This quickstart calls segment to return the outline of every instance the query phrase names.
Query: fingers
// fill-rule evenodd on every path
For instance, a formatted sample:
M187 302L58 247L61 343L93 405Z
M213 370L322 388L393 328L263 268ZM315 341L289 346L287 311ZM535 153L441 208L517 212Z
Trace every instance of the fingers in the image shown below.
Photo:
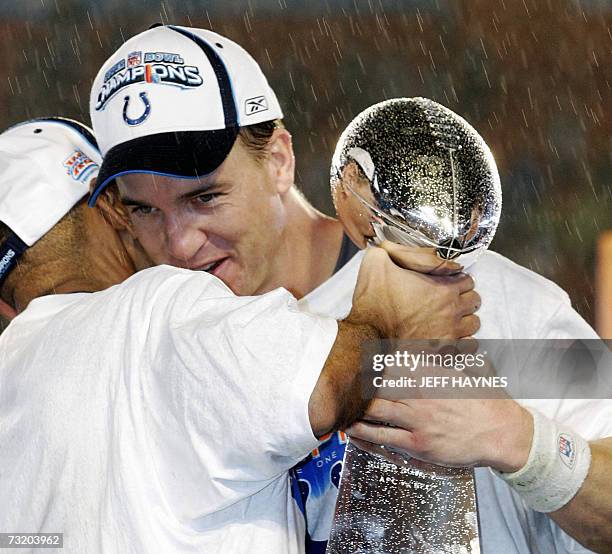
M453 275L459 273L462 269L461 265L451 260L443 260L436 255L434 249L430 248L421 248L409 247L388 241L384 241L378 246L386 251L395 264L403 268L423 273L435 275Z
M471 290L460 295L458 307L459 307L459 315L463 316L472 314L480 309L481 303L481 297L475 290Z
M475 288L475 282L471 275L466 274L462 274L456 277L456 283L461 295L472 290Z
M464 337L460 340L456 341L456 345L459 353L466 354L476 354L479 348L479 344L478 340L470 336Z
M472 337L479 330L480 326L480 318L473 314L462 317L457 332L458 338Z
M370 403L363 417L363 419L368 421L386 423L397 427L401 427L407 429L411 429L411 411L409 407L404 404L394 401L387 400L379 398L375 398Z
M359 439L354 436L351 436L351 442L360 448L361 450L375 454L380 454L380 446L374 444L364 440Z
M414 448L414 440L413 433L404 429L372 424L362 421L358 421L345 430L349 437L359 439L373 443L401 449L409 451Z
M458 294L462 294L474 289L475 287L475 281L470 275L463 273L456 274L445 276L435 276L431 278L435 279L439 285L440 284L451 289Z

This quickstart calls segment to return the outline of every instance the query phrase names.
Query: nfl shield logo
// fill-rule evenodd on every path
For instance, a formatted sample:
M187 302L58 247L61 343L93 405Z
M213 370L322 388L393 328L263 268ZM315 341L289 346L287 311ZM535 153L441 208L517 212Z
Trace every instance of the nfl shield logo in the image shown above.
M128 68L137 66L141 64L141 62L142 52L138 51L137 52L133 52L128 55L127 58L127 66Z
M562 461L568 468L573 469L575 462L576 456L576 452L574 448L573 438L569 434L561 433L558 438L559 455Z

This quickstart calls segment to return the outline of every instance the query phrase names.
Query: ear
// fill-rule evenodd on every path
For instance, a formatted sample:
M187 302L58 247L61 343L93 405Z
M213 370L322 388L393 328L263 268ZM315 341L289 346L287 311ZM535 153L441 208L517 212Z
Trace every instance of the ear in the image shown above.
M337 185L340 190L339 192L344 196L348 195L349 191L346 184L355 190L355 186L357 181L358 172L357 165L355 161L350 161L347 165L342 168L340 180L338 178Z
M0 317L10 321L17 316L17 311L7 303L4 300L0 299Z
M341 183L346 182L352 190L367 198L369 196L370 186L369 182L358 165L356 161L352 160L343 168Z
M292 144L291 134L284 128L275 129L268 143L267 148L269 157L268 161L276 187L279 193L283 194L289 191L294 184L295 166L295 159Z
M337 210L338 208L338 204L347 200L350 192L349 187L357 192L357 187L359 172L356 162L352 160L342 168L339 177L332 177L331 182L330 180L332 198Z
M113 181L99 196L96 202L95 208L99 209L106 221L117 231L127 231L133 238L135 235L130 220L128 211L125 206L121 202L116 184Z

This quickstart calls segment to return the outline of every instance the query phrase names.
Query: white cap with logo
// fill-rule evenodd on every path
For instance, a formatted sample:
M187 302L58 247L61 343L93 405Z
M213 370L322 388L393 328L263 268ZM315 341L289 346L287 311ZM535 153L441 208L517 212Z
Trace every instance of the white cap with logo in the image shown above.
M241 127L283 118L277 98L256 61L238 44L212 31L185 27L159 25L135 36L122 45L101 68L93 84L90 102L91 119L104 158L96 188L90 200L92 205L101 191L116 177L129 173L150 173L183 178L193 178L209 174L220 166L230 151Z
M10 128L0 135L0 219L13 233L0 246L0 285L25 250L47 233L76 203L88 193L90 180L96 176L101 162L101 157L91 130L76 121L60 118L50 118L29 121Z

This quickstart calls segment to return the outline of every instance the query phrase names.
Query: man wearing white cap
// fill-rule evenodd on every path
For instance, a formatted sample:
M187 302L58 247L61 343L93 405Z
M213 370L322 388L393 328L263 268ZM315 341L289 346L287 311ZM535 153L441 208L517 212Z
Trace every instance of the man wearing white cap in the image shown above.
M237 294L262 294L281 285L300 299L322 284L356 252L339 222L316 211L294 187L294 159L290 135L281 123L282 113L277 98L254 59L236 43L210 31L174 26L158 26L128 40L102 67L93 84L90 104L92 121L105 159L90 204L106 189L110 200L122 199L115 204L126 224L130 224L153 262L206 271L220 278ZM477 331L476 302L465 312L459 298L474 286L469 277L457 275L413 295L413 337L420 333L457 338ZM310 492L305 505L313 515L307 525L320 550L324 550L331 522L338 472L344 447L342 435L332 434L318 450L319 458L299 468L300 482ZM348 288L342 293L350 303L352 292ZM330 312L327 305L327 315L338 318L347 316ZM108 187L114 180L119 188Z
M66 552L175 552L290 553L303 551L303 528L290 492L287 470L318 444L318 436L349 423L364 409L358 376L361 342L381 336L404 336L412 316L411 297L424 289L422 276L399 268L382 248L371 252L364 263L351 315L345 322L303 314L287 291L277 290L258 297L236 297L221 281L205 273L163 266L134 274L142 258L130 234L103 201L91 211L82 200L101 160L90 131L75 122L55 118L19 124L0 135L0 237L2 252L1 305L18 314L0 337L0 534L0 546L41 545L48 537L26 537L24 533L62 533ZM402 263L403 250L389 245L394 261ZM406 293L398 304L387 291ZM438 269L445 273L457 272L454 263ZM474 292L464 297L469 304L478 301Z
M343 267L350 245L343 237L340 225L316 212L293 187L294 160L289 136L278 120L283 116L273 93L254 60L234 42L209 31L170 26L152 29L127 41L104 65L93 83L90 114L105 158L91 203L114 181L118 184L107 194L127 225L129 220L138 238L155 263L164 263L207 271L219 277L237 294L256 294L282 285L294 294L308 310L338 317L347 314L359 259ZM330 515L342 447L334 436L335 444L315 462L327 466L320 482L307 482L310 501L314 491L328 506L317 507L307 526L322 548L329 529ZM446 295L453 294L452 285L440 295L422 296L418 305L423 324L453 306ZM580 514L570 514L568 528L580 535ZM506 533L504 540L511 541L526 528L520 522ZM568 307L575 326L591 335L587 325ZM446 336L463 336L463 329L456 327L443 329ZM429 336L441 336L432 328ZM448 321L457 321L456 313Z
M94 205L99 195L112 183L117 181L122 203L144 248L156 264L165 263L209 272L223 280L236 294L257 294L282 286L300 298L326 280L336 267L344 235L340 223L315 211L294 187L294 161L290 134L281 126L282 113L275 95L256 62L239 45L218 34L204 30L173 26L157 26L128 40L102 67L94 82L91 95L91 116L104 159L89 205ZM474 333L474 317L463 318L448 307L471 278L463 276L446 289L441 286L420 304L424 310L430 301L434 306L426 312L444 310L452 325L441 334L454 336Z

